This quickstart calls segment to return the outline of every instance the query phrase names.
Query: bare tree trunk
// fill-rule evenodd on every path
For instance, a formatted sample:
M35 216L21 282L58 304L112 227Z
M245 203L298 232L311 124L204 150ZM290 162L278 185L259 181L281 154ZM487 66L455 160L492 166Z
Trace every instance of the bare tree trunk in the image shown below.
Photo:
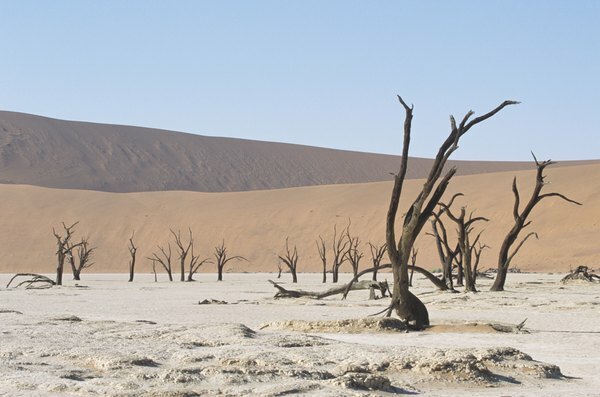
M241 256L228 257L227 249L223 240L221 245L215 247L214 256L216 260L216 263L218 275L217 281L223 281L223 271L224 267L229 261L234 260L242 260L247 261L247 259Z
M136 257L137 248L134 243L133 239L134 235L134 233L132 233L132 235L129 239L129 244L128 249L131 257L129 263L129 282L133 282L134 278L135 269Z
M525 228L530 225L531 221L527 221L527 219L533 209L542 199L550 197L557 197L574 204L581 205L581 203L570 199L559 193L550 193L540 194L545 183L544 169L548 166L555 163L550 160L539 162L534 155L534 160L537 168L536 179L536 184L529 200L524 209L520 212L520 197L517 185L516 176L513 180L512 189L515 198L513 209L514 225L507 234L504 239L499 252L496 277L490 291L503 291L509 266L512 260L529 237L538 235L534 233L530 233L519 243L511 253L511 248L516 241L521 231Z
M332 244L333 252L332 275L332 282L337 284L338 280L339 269L347 259L345 254L347 247L349 243L346 238L346 231L350 224L342 232L338 237L337 232L337 225L334 225L333 246Z
M326 251L326 247L324 239L320 236L319 235L319 240L316 241L316 243L319 255L321 259L323 268L322 271L322 283L326 283L327 277L326 272L327 274L327 266Z
M387 250L392 266L392 271L394 278L392 301L388 311L389 316L394 309L400 318L405 320L407 324L411 321L415 323L414 328L419 329L429 325L429 316L425 305L414 295L409 290L409 283L408 270L411 250L418 235L438 204L457 169L452 168L440 179L448 158L457 149L460 138L473 126L491 117L506 106L518 103L514 101L506 101L488 113L469 121L474 112L469 111L459 125L451 115L451 131L448 137L441 145L435 158L430 172L420 192L404 217L401 238L397 241L395 233L395 224L397 212L407 168L413 110L398 96L399 100L405 111L404 134L402 155L400 169L394 180L394 185L390 201L390 205L386 219L386 236Z
M372 262L374 270L373 272L372 279L373 281L377 281L377 276L379 267L381 263L382 259L385 254L387 249L385 242L383 245L377 246L369 242L369 246L371 254Z
M62 285L64 263L68 256L72 256L72 250L81 244L81 243L73 245L69 244L74 232L74 227L79 223L77 222L68 227L63 221L62 225L65 233L64 237L60 235L53 229L53 234L57 241L57 251L56 253L57 257L56 280L56 285Z
M283 256L279 255L277 256L289 269L292 276L293 283L297 283L297 265L299 258L296 245L293 250L294 251L290 251L289 244L289 237L286 237L286 246L285 244L286 251Z

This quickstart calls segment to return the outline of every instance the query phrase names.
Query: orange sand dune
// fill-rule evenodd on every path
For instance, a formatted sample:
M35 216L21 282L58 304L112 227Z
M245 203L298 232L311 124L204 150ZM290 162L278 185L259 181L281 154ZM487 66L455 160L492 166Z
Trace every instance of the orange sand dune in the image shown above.
M341 230L351 217L352 233L360 236L365 254L362 264L365 268L370 260L366 242L384 242L384 222L392 182L339 185L228 193L204 193L175 191L138 193L109 193L92 191L52 189L22 185L0 185L1 206L0 211L0 272L32 271L39 272L52 272L55 266L53 227L60 228L61 222L71 223L79 220L76 236L89 235L97 250L93 272L123 272L127 270L128 252L126 246L127 238L135 229L135 240L139 246L139 258L148 257L157 244L171 241L169 229L193 230L196 241L196 253L210 257L214 245L224 239L232 254L245 256L250 262L233 263L228 269L235 271L276 271L278 254L283 249L286 235L297 246L300 254L299 269L303 271L319 271L320 266L315 245L316 236L322 235L330 245L334 223ZM563 272L576 265L598 266L600 260L600 164L548 169L548 185L545 191L558 191L585 204L581 207L569 204L557 199L546 199L534 212L529 230L539 232L540 240L530 240L513 263L524 270ZM467 196L456 205L468 204L468 208L491 220L485 227L482 241L493 247L484 253L481 268L495 267L495 260L502 238L512 223L512 204L511 181L516 174L524 198L533 184L534 171L521 171L455 177L446 196L459 191ZM419 249L418 264L431 269L440 267L431 238L422 234L418 242ZM411 180L406 183L400 209L406 209L421 185L422 180ZM140 259L139 272L148 272L150 268L146 259ZM204 271L214 271L214 265L207 265Z

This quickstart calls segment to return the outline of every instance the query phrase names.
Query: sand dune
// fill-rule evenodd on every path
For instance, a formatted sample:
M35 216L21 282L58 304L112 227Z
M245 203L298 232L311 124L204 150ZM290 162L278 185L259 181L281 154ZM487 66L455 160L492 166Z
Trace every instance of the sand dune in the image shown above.
M13 112L0 112L0 183L33 185L57 188L83 189L116 192L127 192L181 190L212 192L241 191L345 183L359 183L389 180L389 173L397 170L399 162L397 156L353 152L287 144L202 136L148 128L67 121ZM530 168L530 162L456 162L462 175L486 172ZM425 177L431 163L429 159L413 159L408 176L412 178ZM566 162L562 165L575 164Z
M282 251L286 235L299 248L299 271L318 271L320 267L314 240L321 234L330 244L334 223L341 229L351 217L353 234L360 235L364 250L367 241L384 242L384 220L391 188L391 182L341 185L230 193L167 192L121 193L53 189L20 185L0 185L1 204L0 209L0 272L28 271L49 272L54 268L55 243L51 231L63 221L68 223L78 221L77 236L87 235L98 248L93 272L126 272L128 257L125 241L134 229L140 258L148 256L157 244L170 241L169 228L185 230L190 226L197 242L196 252L209 257L214 246L224 239L232 254L245 256L249 262L231 264L231 271L276 271L277 254ZM556 199L544 200L533 213L530 230L539 232L540 240L530 240L513 263L524 270L567 272L570 266L585 265L597 267L600 260L600 199L600 165L548 168L548 191L558 191L584 203L581 208ZM515 174L525 196L533 184L534 172L521 171L456 177L451 184L448 194L460 191L467 196L456 205L467 203L469 208L491 220L485 227L483 241L492 247L484 253L481 268L495 267L495 258L503 236L511 225L512 195L510 188L512 179ZM419 264L428 268L440 268L430 236L422 235L419 241ZM405 210L421 185L421 180L407 181L400 208ZM149 266L146 260L141 260L139 271L148 272ZM362 263L365 267L370 259L367 253ZM214 267L209 265L204 271L214 271Z

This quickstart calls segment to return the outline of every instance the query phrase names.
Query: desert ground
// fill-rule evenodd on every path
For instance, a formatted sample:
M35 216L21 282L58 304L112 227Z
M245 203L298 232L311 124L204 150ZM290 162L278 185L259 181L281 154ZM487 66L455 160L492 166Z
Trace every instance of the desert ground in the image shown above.
M266 396L299 395L345 396L351 395L498 396L597 396L600 385L597 375L599 334L600 284L560 284L562 274L540 273L509 274L505 292L487 292L491 280L480 278L481 293L437 292L427 281L416 276L414 291L428 306L433 327L419 333L394 329L398 322L385 323L381 316L368 317L386 307L389 299L368 300L368 290L352 291L346 301L336 296L324 299L273 299L275 290L267 281L277 275L265 273L225 273L223 282L215 282L216 274L202 273L191 283L168 282L162 273L157 284L149 273L139 273L133 283L128 283L126 274L84 274L82 282L66 281L64 286L45 289L4 288L12 274L0 275L0 395L12 396L49 395L91 396L95 395L132 396L259 395ZM288 288L319 290L331 287L320 283L320 274L300 273L298 285L291 285L289 273L279 280ZM499 332L497 325L515 325L527 319L521 332ZM223 301L207 304L198 304L205 300ZM343 273L341 282L350 277Z

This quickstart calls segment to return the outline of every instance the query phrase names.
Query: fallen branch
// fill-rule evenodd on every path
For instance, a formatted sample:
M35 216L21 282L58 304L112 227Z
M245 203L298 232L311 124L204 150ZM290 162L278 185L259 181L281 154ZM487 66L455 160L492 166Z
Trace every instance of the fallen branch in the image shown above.
M600 276L596 274L590 272L588 266L579 266L573 271L572 271L567 275L561 279L561 284L570 281L579 280L591 282L600 282Z
M430 272L423 268L416 266L408 265L408 269L419 273L426 277L430 281L439 289L443 291L450 290L443 280L441 280L434 275ZM352 285L357 282L359 278L365 274L384 269L388 269L392 267L391 264L386 264L366 269L360 272L346 285L346 289L341 299L345 299L349 291L352 290ZM457 292L452 290L450 291Z
M15 279L19 277L31 277L31 278L20 282L13 288L17 288L24 284L26 289L43 289L50 288L55 285L56 285L55 281L45 276L33 273L16 273L10 280L6 286L7 289Z
M316 299L320 299L339 294L345 293L347 288L351 290L361 290L370 289L371 291L370 299L375 299L374 294L375 290L379 290L384 298L389 290L387 282L379 282L368 280L364 280L357 283L353 283L352 285L344 285L319 292L298 290L288 290L272 280L268 280L278 291L274 297L277 298L293 298L308 297Z

